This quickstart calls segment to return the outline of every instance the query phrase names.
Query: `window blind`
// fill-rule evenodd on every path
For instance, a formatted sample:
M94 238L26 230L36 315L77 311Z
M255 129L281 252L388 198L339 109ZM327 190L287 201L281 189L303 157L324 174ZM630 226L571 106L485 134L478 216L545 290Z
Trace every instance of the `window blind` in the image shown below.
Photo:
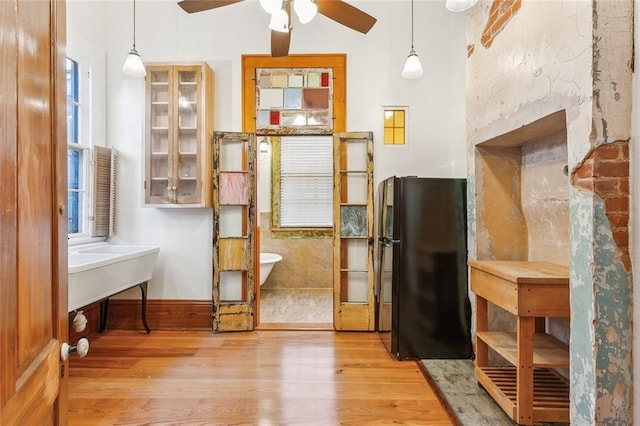
M280 152L281 157L280 206L280 227L333 227L333 138L329 136L300 136L298 137L282 137Z

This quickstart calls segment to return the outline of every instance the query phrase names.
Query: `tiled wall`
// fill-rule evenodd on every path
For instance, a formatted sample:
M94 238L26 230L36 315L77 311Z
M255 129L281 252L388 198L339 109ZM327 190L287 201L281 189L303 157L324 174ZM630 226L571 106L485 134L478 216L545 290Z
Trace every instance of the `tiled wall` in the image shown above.
M297 289L304 288L332 288L333 272L332 266L333 258L333 241L331 237L321 238L272 238L270 230L271 218L271 213L260 213L260 248L262 252L270 252L280 254L284 259L276 264L267 280L263 285L263 288L293 288Z

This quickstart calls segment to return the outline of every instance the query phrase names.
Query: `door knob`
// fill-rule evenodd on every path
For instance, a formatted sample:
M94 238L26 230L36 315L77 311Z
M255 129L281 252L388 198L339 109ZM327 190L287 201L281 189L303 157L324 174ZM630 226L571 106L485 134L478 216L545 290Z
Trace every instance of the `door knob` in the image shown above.
M80 358L84 357L88 354L89 348L89 343L88 339L83 337L83 338L79 339L75 346L70 346L67 342L62 343L60 351L60 356L62 361L66 361L69 357L69 354L76 352Z

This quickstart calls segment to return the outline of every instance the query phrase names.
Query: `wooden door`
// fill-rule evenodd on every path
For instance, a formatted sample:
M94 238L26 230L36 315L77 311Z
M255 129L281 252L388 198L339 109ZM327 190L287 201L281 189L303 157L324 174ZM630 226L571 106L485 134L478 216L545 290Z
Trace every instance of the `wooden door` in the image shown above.
M252 330L257 323L255 302L257 293L255 268L256 250L256 178L255 169L256 155L255 138L252 133L238 133L214 132L213 217L214 221L213 256L213 331L235 331Z
M66 158L65 21L64 1L30 1L2 0L0 6L0 164L0 328L0 425L66 424L66 375L60 359L60 347L67 335L66 180Z
M373 238L374 234L373 175L373 139L372 132L348 132L334 134L334 302L334 326L335 330L370 331L375 330L374 261L374 249Z

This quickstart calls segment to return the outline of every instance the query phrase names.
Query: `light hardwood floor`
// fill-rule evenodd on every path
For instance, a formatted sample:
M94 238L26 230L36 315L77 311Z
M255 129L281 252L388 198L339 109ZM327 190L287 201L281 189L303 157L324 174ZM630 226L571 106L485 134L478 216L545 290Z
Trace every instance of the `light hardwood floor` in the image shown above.
M210 332L171 332L153 331L150 336L134 331L113 330L91 338L90 354L84 359L73 358L70 364L69 399L69 425L154 424L243 425L381 425L394 424L417 425L449 425L453 423L414 361L396 361L391 358L375 333L320 331L279 331L271 330L215 334Z

